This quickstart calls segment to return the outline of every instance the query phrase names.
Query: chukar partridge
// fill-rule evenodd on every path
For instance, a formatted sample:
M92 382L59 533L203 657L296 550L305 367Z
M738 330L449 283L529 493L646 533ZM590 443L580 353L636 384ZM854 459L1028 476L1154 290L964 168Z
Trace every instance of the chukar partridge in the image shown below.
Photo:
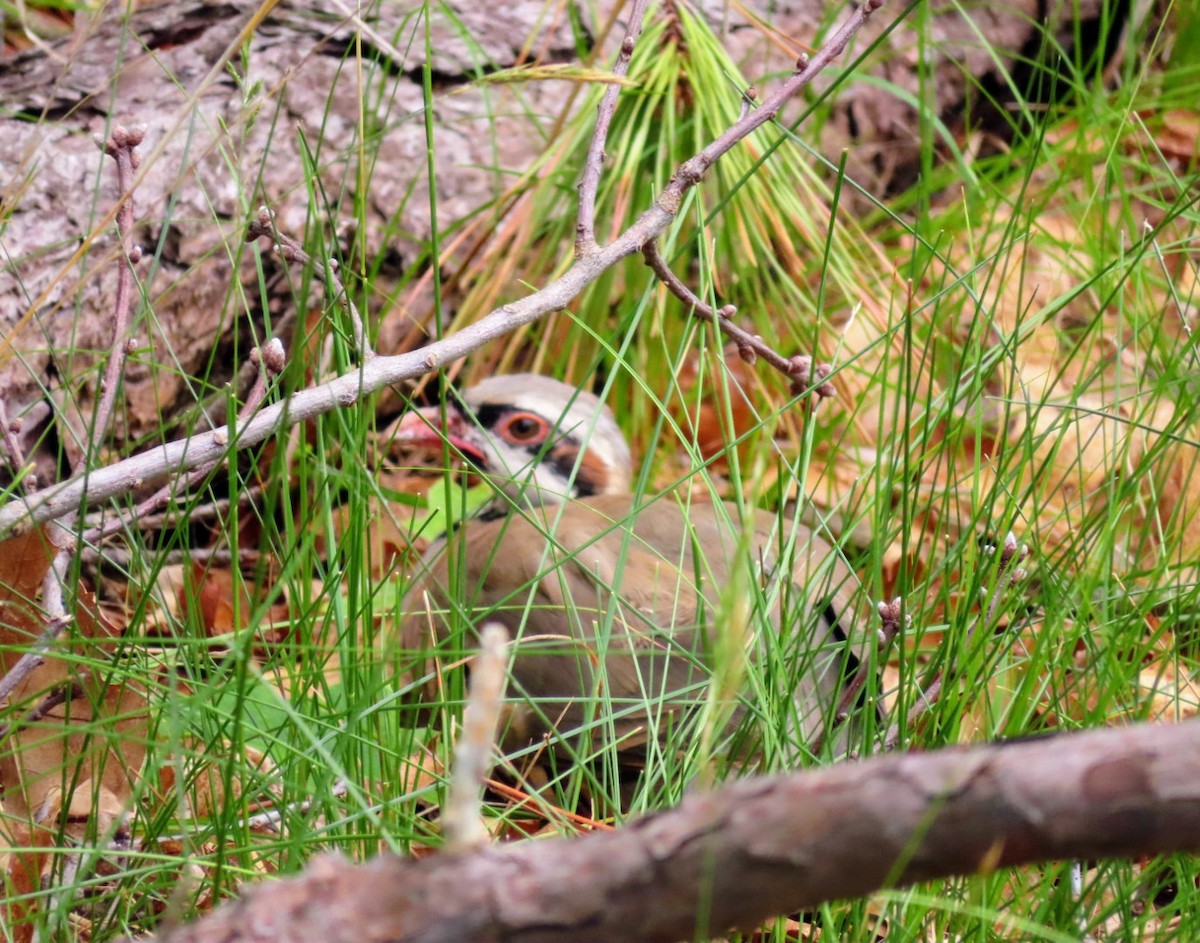
M409 412L397 426L400 441L439 448L444 438L493 484L499 497L427 553L406 597L399 656L412 693L429 702L444 700L442 668L468 659L477 642L474 632L490 619L503 622L512 640L508 711L501 745L510 750L544 739L564 754L588 756L603 742L631 761L699 711L712 689L733 706L719 715L719 735L731 738L741 718L769 701L776 716L759 716L797 750L816 742L844 742L834 719L843 685L859 665L846 635L853 620L857 583L828 543L805 527L760 511L750 511L746 521L732 504L685 501L670 493L647 499L631 494L631 453L610 411L595 396L541 375L494 376L464 391L453 404ZM758 698L737 684L747 660L755 662L760 692L763 680L791 696ZM758 750L744 742L725 746L732 751Z

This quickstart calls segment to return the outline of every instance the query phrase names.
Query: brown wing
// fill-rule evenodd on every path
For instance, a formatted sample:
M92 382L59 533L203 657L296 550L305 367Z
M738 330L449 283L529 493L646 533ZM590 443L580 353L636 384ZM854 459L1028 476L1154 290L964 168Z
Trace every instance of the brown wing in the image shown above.
M446 664L467 656L475 643L474 628L493 618L504 624L513 640L512 694L526 704L511 717L509 744L553 730L564 732L585 728L600 716L623 749L645 741L647 727L656 728L663 710L678 709L682 701L702 698L702 653L697 652L698 599L693 579L678 567L679 554L665 553L625 524L631 502L626 498L605 501L603 509L576 502L502 520L472 523L448 543L431 564L428 573L409 594L400 645L416 657L409 675L415 678L428 674L431 654Z
M684 509L666 496L632 513L630 497L599 496L588 501L548 507L503 520L472 523L448 542L408 597L400 645L412 655L411 678L432 677L432 658L446 666L469 656L475 645L474 628L490 618L503 622L513 639L512 694L523 706L513 711L505 744L513 747L553 730L566 735L604 717L607 733L623 750L639 747L684 707L704 700L710 665L720 663L730 693L737 690L738 658L808 659L808 667L791 669L799 727L806 739L820 718L813 706L829 701L837 683L837 649L830 648L824 609L841 612L846 593L833 584L849 575L824 542L799 527L793 535L762 514L747 534L736 523L735 508L700 503ZM425 685L425 696L436 699L436 681Z
M696 553L704 558L699 571L706 575L705 595L716 617L710 627L727 662L717 673L740 680L735 658L753 658L758 664L753 684L741 692L743 702L757 710L756 695L766 684L775 688L765 704L790 706L790 714L768 719L794 743L807 744L833 724L844 682L856 673L865 645L861 586L843 559L825 540L801 523L759 510L745 523L733 505L696 503L672 515L672 504L664 498L637 516L638 534L667 554L683 546L681 569L689 569ZM830 741L838 753L848 747L850 730L844 725ZM753 744L739 749L758 750Z

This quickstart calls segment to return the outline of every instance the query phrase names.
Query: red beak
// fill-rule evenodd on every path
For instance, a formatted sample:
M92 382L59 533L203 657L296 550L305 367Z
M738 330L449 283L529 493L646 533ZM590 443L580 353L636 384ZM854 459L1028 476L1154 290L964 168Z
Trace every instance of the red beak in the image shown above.
M481 468L486 465L486 454L477 443L478 432L474 426L466 421L460 412L451 406L446 406L444 412L444 424L442 407L436 405L409 410L394 427L393 441L420 448L441 449L443 442L448 442L450 446Z

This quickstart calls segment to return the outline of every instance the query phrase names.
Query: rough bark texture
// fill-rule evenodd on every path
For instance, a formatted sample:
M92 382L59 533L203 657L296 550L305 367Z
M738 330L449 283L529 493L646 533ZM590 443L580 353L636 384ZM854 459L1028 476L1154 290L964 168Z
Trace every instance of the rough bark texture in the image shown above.
M365 194L374 226L366 235L369 252L379 248L387 221L413 238L394 247L393 272L415 256L415 244L429 235L421 81L423 38L419 33L402 64L386 56L359 82L350 48L353 32L332 4L283 3L252 33L244 57L237 41L261 3L185 1L140 9L127 24L112 14L62 49L63 62L33 53L7 65L0 76L0 98L10 110L0 136L0 166L13 169L6 195L14 210L3 236L6 263L17 276L0 281L0 323L14 349L0 350L0 387L7 391L10 416L33 410L24 435L32 440L52 398L77 428L90 405L97 377L86 372L110 343L115 234L102 216L118 197L93 135L106 136L111 123L148 125L137 197L138 241L154 264L140 267L151 317L143 318L139 343L153 347L125 376L126 436L145 432L195 396L186 382L237 330L247 334L247 315L261 325L264 314L242 296L233 275L252 283L254 262L241 243L248 215L261 202L273 206L283 231L302 235L310 209L303 183L302 140L317 162L326 192L353 191L359 99L374 94L372 122L384 122L377 169ZM504 142L501 169L521 169L539 149L523 118L490 120L483 92L467 88L437 100L437 153L454 156L455 166L439 168L438 202L446 223L495 197L499 177L482 168L495 163L491 137ZM434 30L435 69L459 82L474 65L513 65L543 3L536 2L489 6L463 2L459 13L468 28L481 31L483 48L473 55L450 24L442 20ZM552 61L575 49L565 18L543 31L532 51ZM535 114L554 114L569 91L562 83L544 83L522 90ZM384 37L408 37L401 18L408 6L384 3L371 25ZM521 113L504 90L488 92L493 108L500 116ZM230 58L247 77L239 84L220 65ZM276 299L294 305L290 286L275 284ZM213 379L229 378L237 365L227 361ZM73 458L73 438L58 431ZM380 91L389 68L400 73Z
M144 433L195 398L187 381L216 354L214 385L233 375L232 337L262 337L265 314L259 307L255 268L241 241L247 215L262 201L278 210L280 228L296 236L324 221L343 238L360 237L369 256L384 248L386 231L408 235L388 238L385 263L374 281L380 353L390 353L409 326L406 313L387 303L388 285L415 260L429 226L422 99L423 29L404 4L366 5L364 32L346 20L342 4L284 2L253 26L260 0L140 4L127 20L116 3L46 54L36 49L0 65L0 151L4 279L0 279L0 381L10 415L22 415L27 448L52 423L53 436L41 449L43 479L57 477L51 458L56 438L74 459L98 383L95 365L110 342L114 281L113 178L92 138L118 123L147 125L146 154L136 192L139 242L153 260L138 267L146 294L137 355L126 372L120 439ZM576 57L576 38L564 8L535 1L497 5L459 0L450 6L479 45L470 47L445 13L433 26L434 73L438 94L434 115L439 223L446 226L497 195L514 172L529 166L571 96L569 82L535 82L482 89L468 84L471 75L529 60L566 61ZM893 34L870 68L897 88L929 102L929 109L952 128L959 128L972 87L1004 92L1003 70L1037 46L1030 22L1056 16L1034 0L975 7L968 22L951 7L933 17L925 46L907 26ZM841 90L821 142L830 154L850 145L851 169L877 190L910 180L918 164L916 113L899 95L859 82ZM709 0L702 5L754 82L789 72L797 52L813 48L844 7L815 0L758 0L745 6L775 32L751 28L737 6ZM377 154L367 192L367 231L346 233L343 220L324 220L303 186L302 143L316 157L325 194L356 193L361 102ZM268 268L274 334L296 307L295 278ZM921 86L913 66L918 54L933 57L936 80ZM868 29L875 35L903 11L894 3ZM1085 22L1102 6L1101 0L1079 3ZM356 34L366 46L361 71L354 57ZM1006 54L996 57L978 41L981 34ZM1057 23L1069 47L1072 24ZM605 19L616 3L598 4ZM245 79L234 80L226 61Z
M386 856L359 867L332 856L320 859L301 877L259 887L196 924L170 934L171 943L323 940L327 943L373 943L377 941L551 943L659 941L704 938L828 900L862 895L884 886L1055 858L1093 859L1200 849L1200 724L1192 721L1169 727L1135 727L933 753L894 756L807 773L738 783L722 790L690 797L677 810L642 819L623 831L486 848L477 852L412 861Z

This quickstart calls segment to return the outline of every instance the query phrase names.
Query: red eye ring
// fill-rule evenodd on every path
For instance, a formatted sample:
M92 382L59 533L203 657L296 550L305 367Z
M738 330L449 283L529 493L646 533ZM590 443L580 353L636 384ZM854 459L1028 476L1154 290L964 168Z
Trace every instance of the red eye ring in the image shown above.
M535 414L527 412L515 412L506 417L499 430L500 434L509 442L517 445L526 446L544 441L549 431L549 426L545 419Z

